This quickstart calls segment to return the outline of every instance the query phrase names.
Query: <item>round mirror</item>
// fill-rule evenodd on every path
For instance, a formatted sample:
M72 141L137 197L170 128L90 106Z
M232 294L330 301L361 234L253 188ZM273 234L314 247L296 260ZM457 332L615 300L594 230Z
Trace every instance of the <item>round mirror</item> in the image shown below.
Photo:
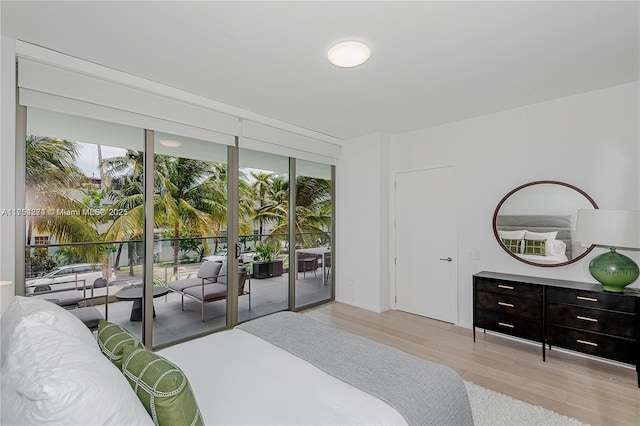
M584 257L592 250L594 246L585 246L575 241L577 209L598 209L597 203L582 190L566 183L554 181L536 181L519 186L505 196L496 207L493 218L493 228L495 237L502 248L515 259L531 265L547 267L563 266L575 262Z

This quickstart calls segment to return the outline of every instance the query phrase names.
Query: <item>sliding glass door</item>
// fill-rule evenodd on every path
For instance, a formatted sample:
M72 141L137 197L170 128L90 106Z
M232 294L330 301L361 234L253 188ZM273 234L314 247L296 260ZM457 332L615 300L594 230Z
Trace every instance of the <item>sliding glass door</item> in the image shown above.
M227 238L227 145L158 132L154 132L154 227L153 261L153 280L156 316L153 325L153 343L158 345L223 328L227 325L227 263L229 252L229 242ZM214 269L206 269L206 261L221 265Z
M26 296L48 300L68 309L94 306L106 319L118 322L141 338L140 311L132 308L132 301L123 302L118 296L119 290L142 284L144 261L142 246L144 236L142 223L138 218L143 204L141 189L144 172L142 163L144 135L140 129L33 108L28 109L24 144L25 162L25 202L24 217L26 241L24 255L25 275L24 292Z
M240 261L249 273L251 292L251 306L239 304L238 318L240 322L271 313L288 309L290 257L289 244L289 217L288 210L290 193L289 188L289 158L267 153L240 148L239 153L240 174L239 179L240 208L239 213L239 239L241 250Z
M303 160L296 160L296 194L295 249L293 253L296 274L295 287L295 307L299 308L329 300L333 297L332 250L332 228L333 194L332 167L327 165Z

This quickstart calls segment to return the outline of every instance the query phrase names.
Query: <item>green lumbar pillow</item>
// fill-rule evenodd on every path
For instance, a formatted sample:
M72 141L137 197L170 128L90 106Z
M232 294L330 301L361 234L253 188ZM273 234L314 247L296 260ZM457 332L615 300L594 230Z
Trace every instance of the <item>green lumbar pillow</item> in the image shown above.
M122 369L123 373L156 425L204 425L199 408L186 376L177 366L161 356L147 350L128 345L124 347Z
M102 353L119 369L121 368L124 345L130 345L136 347L144 348L141 342L127 330L120 326L101 319L98 325L97 340Z
M522 240L520 239L505 239L503 238L501 239L505 247L510 251L514 253L519 254L521 253L521 246Z
M531 240L525 239L525 254L545 256L546 252L545 245L546 247L546 240Z

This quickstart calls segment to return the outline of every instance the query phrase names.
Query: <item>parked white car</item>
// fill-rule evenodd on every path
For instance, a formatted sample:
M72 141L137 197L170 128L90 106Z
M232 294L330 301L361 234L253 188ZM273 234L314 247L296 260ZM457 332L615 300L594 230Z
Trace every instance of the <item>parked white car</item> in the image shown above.
M27 280L25 287L26 293L41 291L69 289L88 287L92 286L95 280L102 277L102 264L81 263L83 264L73 264L61 266L55 268L44 276L34 279ZM113 268L108 282L113 282L116 278ZM53 288L50 286L56 284Z
M212 255L204 257L203 260L210 261L227 262L227 250L223 250L219 251ZM255 252L242 252L240 259L243 263L247 263L252 262L257 255Z

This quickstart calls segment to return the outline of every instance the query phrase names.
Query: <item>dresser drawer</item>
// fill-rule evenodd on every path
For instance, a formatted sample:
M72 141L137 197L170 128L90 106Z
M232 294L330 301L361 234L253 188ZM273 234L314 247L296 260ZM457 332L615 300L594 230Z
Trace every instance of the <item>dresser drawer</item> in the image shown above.
M568 349L631 364L635 364L635 348L636 342L633 340L615 337L587 331L578 330L556 326L547 326L547 343Z
M532 298L540 301L542 297L542 287L534 284L518 283L498 280L484 279L479 279L475 281L476 290L481 291L487 291L502 294L517 295L521 297Z
M501 334L510 335L539 343L544 342L542 353L544 358L546 344L551 349L560 348L621 362L636 365L638 384L640 389L640 301L640 295L629 293L615 293L602 291L601 286L595 284L538 277L530 277L484 271L473 275L473 336L475 342L477 329L482 328Z
M475 326L531 340L542 342L542 323L538 321L527 320L520 317L499 312L476 309Z
M533 299L522 297L520 295L512 294L495 293L486 291L480 291L476 293L476 306L481 309L489 311L496 311L523 318L540 321L542 318L542 305L540 301Z
M636 298L612 293L595 292L578 290L563 288L548 287L546 291L546 299L550 302L568 303L591 308L603 308L609 310L632 313L635 313L635 306Z
M636 318L635 314L615 312L566 304L551 303L547 305L547 323L553 325L563 325L568 327L597 332L634 339L636 336L636 328L635 324Z

